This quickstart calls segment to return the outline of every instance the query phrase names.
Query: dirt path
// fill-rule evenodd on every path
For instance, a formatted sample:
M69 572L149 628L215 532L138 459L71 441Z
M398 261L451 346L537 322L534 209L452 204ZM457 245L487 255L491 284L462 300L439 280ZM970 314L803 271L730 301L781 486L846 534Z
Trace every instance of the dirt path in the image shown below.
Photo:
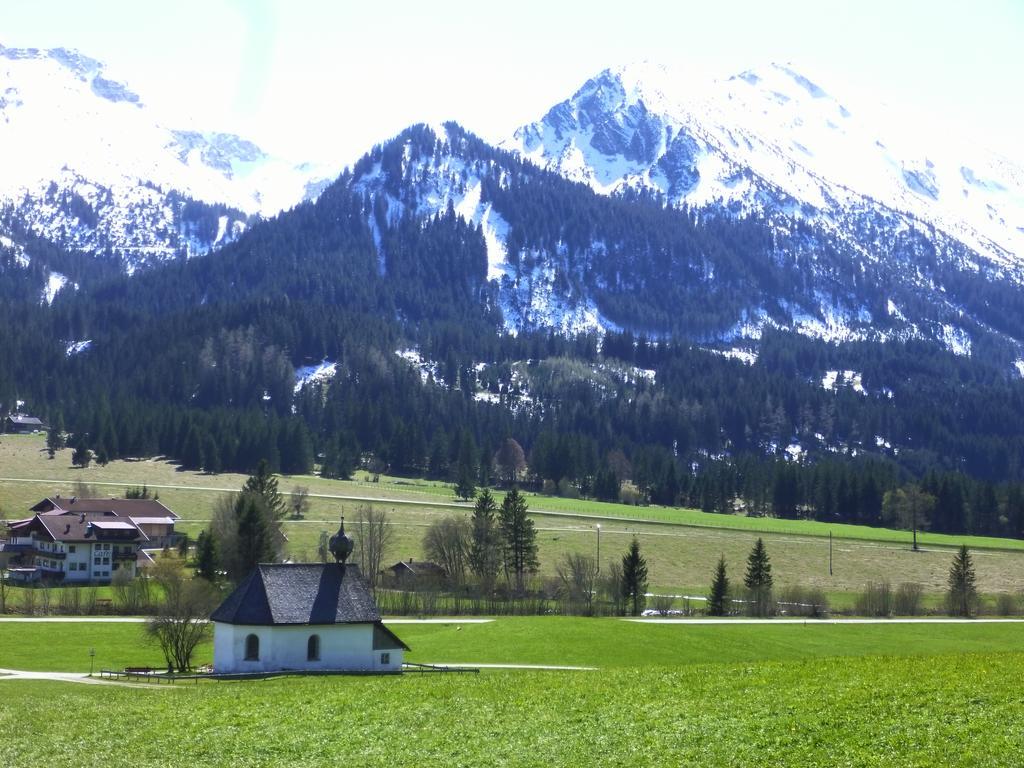
M166 689L174 688L174 686L155 686L151 684L122 682L91 677L86 673L49 672L41 671L32 671L5 669L0 668L0 682L8 680L39 680L94 685L114 685L122 687L154 689L154 687Z

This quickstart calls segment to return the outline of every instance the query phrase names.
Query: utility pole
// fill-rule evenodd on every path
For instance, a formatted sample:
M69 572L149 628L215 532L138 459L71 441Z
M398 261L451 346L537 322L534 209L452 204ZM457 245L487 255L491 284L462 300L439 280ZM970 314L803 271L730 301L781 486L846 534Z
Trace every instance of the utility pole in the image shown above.
M833 552L832 533L833 532L829 531L829 575L832 576L833 574Z

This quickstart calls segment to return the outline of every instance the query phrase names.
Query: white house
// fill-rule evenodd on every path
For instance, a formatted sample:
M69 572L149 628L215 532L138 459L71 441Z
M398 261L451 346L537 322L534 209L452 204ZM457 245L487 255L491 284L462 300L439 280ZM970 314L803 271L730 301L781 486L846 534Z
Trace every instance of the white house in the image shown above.
M400 672L407 646L383 624L375 601L357 566L344 564L352 547L351 539L344 535L343 521L339 533L331 539L331 548L337 562L325 564L260 564L210 616L214 626L214 672L219 674L252 672L315 671Z
M39 579L60 580L69 583L109 582L117 571L123 570L132 577L136 576L141 546L149 540L139 527L129 519L83 513L79 514L38 514L29 519L8 523L10 539L5 544L16 579L29 581Z
M70 514L103 515L130 519L147 537L147 547L158 548L176 545L180 539L180 534L176 534L174 529L175 523L179 516L157 499L81 498L76 497L64 498L58 495L53 497L47 497L30 508L32 512L48 515L61 515Z

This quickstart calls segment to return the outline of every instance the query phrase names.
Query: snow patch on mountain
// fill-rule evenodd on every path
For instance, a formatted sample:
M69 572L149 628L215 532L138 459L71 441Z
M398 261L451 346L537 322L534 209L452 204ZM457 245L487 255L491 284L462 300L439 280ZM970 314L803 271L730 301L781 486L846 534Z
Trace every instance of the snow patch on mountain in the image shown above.
M69 284L69 280L62 274L58 272L51 272L48 276L47 283L43 290L41 301L51 305L57 294ZM73 288L78 289L77 284L72 283Z
M295 379L294 392L299 393L306 384L317 384L321 385L329 383L336 376L337 370L337 362L325 360L317 364L308 366L301 366L295 370Z
M735 359L747 365L751 366L755 364L758 358L758 354L756 352L734 346L733 348L725 350L712 349L708 350L714 354L730 359Z
M67 357L71 357L83 353L92 347L92 340L87 338L86 340L74 341L67 342L65 353Z
M395 350L396 355L404 360L420 373L421 382L425 384L432 380L436 383L443 384L444 382L439 372L439 367L437 362L424 358L419 350L412 348Z
M829 370L824 375L821 381L822 388L828 391L836 391L841 387L848 387L858 394L867 395L867 392L863 386L862 377L862 373L851 370L840 371L836 370Z

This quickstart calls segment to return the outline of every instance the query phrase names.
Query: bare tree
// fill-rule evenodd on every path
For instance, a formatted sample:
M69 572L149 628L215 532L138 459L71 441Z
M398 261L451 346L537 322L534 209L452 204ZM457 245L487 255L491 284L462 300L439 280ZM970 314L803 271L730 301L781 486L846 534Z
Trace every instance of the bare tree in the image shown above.
M129 614L138 614L150 608L151 597L150 592L150 580L141 576L133 577L128 569L121 569L115 572L111 581L111 586L118 605L123 611Z
M621 560L612 559L603 570L600 584L602 593L610 601L614 615L625 615L626 600L623 594L623 586L624 580L622 564Z
M572 612L589 616L593 614L593 601L598 575L597 561L591 556L578 553L566 553L562 562L556 566L556 571L561 584L561 590L568 600Z
M206 580L189 578L182 561L175 554L166 554L157 560L151 571L152 577L163 591L163 599L158 606L155 614L148 619L145 626L145 633L160 646L170 670L185 671L191 668L191 661L196 647L210 635L211 629L208 617L217 600L217 593Z
M293 519L303 519L310 509L309 488L304 486L295 486L291 490L288 504L292 515Z
M372 476L372 481L376 483L380 481L380 477L386 470L386 463L380 457L375 454L371 454L366 464L366 469Z
M471 541L471 528L465 517L457 516L449 516L433 523L428 527L423 540L423 549L426 557L444 568L452 585L461 585L465 580Z
M392 545L394 533L386 512L375 508L368 503L357 507L355 520L356 544L361 571L375 592L379 579L384 556Z
M500 480L509 485L516 483L523 475L527 467L524 451L517 441L510 437L505 439L494 456L493 461L495 471Z

